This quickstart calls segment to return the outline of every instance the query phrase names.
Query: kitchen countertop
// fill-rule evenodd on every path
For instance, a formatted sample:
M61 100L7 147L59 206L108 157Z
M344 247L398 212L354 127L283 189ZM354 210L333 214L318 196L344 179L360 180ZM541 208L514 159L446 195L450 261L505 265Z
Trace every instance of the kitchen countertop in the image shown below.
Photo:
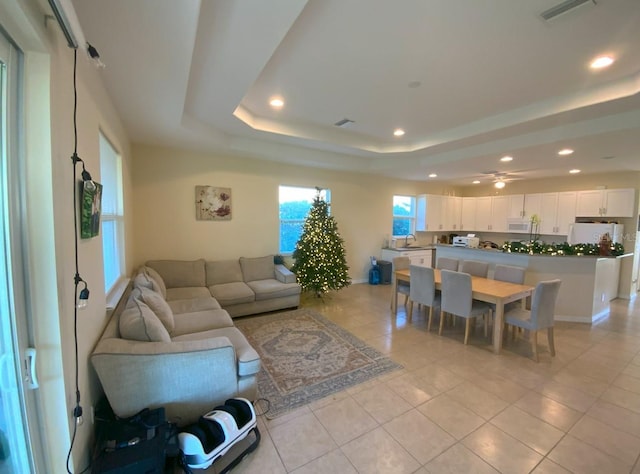
M398 252L411 251L428 250L432 250L436 248L436 246L434 245L427 245L425 246L419 246L399 247L393 248L387 247L383 247L383 250L398 251Z
M626 253L618 256L612 255L558 255L542 254L536 253L532 254L516 252L506 252L501 249L489 248L480 248L482 247L475 248L456 246L449 244L436 244L436 247L442 247L459 249L463 250L478 251L497 253L503 253L506 255L522 255L532 257L562 258L567 258L571 257L578 258L618 258L632 256L634 253Z

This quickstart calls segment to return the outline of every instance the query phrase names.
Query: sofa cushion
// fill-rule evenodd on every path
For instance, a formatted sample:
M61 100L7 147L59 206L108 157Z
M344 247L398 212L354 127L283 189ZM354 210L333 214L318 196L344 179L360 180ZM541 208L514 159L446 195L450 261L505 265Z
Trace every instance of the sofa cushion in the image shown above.
M206 261L206 282L207 286L215 285L234 282L242 282L243 280L242 270L238 259L233 260L211 261Z
M150 308L162 323L170 334L171 334L174 328L174 316L172 310L160 293L150 289L143 287L134 289L131 294L131 297L140 300Z
M138 288L144 287L156 291L166 298L166 286L161 276L153 269L142 265L134 278L133 287Z
M254 291L256 301L266 300L269 299L290 296L300 294L302 288L296 283L283 283L275 279L267 279L261 280L247 282L247 285Z
M214 309L221 309L220 305L210 294L208 289L206 288L207 296L203 297L197 297L185 299L179 299L167 301L167 303L175 315Z
M247 284L243 282L234 282L232 283L221 284L210 286L209 289L211 295L219 302L222 307L243 303L251 302L255 301L255 294Z
M192 261L178 260L154 260L146 262L146 266L153 268L160 274L167 288L196 287L206 287L205 270L205 263L204 258Z
M175 326L174 330L171 334L172 337L226 327L233 327L233 322L227 311L223 309L214 309L180 314L175 316Z
M140 300L133 299L133 304L122 312L119 319L119 327L120 333L123 339L151 342L170 342L171 339L167 330L160 320L150 308Z
M200 298L211 298L211 294L206 287L202 286L203 287L192 287L172 288L168 288L166 293L166 297L167 301L182 300Z
M240 257L239 261L241 266L244 280L246 282L258 280L273 279L275 278L275 267L273 254L265 257L251 258Z
M238 363L238 375L241 376L253 375L258 373L260 369L260 357L253 347L249 343L243 334L235 327L222 328L179 336L172 338L173 341L186 341L206 339L221 336L226 336L231 342L234 347Z

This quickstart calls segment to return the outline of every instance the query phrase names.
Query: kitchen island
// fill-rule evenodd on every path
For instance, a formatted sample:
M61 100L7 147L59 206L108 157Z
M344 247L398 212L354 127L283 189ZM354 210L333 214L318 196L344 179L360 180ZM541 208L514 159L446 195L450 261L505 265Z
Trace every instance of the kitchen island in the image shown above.
M618 286L621 266L623 259L632 258L634 254L626 254L616 257L590 256L557 256L504 252L500 250L461 247L439 244L437 248L437 258L446 257L461 260L475 260L488 262L490 266L489 277L493 277L493 272L497 264L518 266L526 268L525 284L533 286L540 281L560 278L562 282L556 305L555 320L563 321L593 323L608 314L610 301L618 297Z

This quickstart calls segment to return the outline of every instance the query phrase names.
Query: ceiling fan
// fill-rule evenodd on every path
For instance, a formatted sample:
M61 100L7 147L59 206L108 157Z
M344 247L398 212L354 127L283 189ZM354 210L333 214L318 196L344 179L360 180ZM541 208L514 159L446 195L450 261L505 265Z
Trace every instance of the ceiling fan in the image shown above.
M507 182L524 179L525 178L521 176L516 172L512 173L496 171L495 169L490 171L485 171L481 172L481 176L475 179L483 180L488 178L492 179L495 187L499 189L503 189Z

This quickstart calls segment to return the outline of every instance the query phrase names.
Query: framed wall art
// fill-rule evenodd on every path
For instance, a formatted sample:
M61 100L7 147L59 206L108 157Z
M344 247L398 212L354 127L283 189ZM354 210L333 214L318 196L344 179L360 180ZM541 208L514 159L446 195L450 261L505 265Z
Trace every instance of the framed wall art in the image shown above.
M81 189L81 208L80 237L83 239L93 238L99 235L100 227L101 203L102 191L103 185L91 180L80 183Z
M215 221L226 220L231 220L232 214L232 209L231 188L227 188L210 186L195 186L196 202L196 220L211 220Z

